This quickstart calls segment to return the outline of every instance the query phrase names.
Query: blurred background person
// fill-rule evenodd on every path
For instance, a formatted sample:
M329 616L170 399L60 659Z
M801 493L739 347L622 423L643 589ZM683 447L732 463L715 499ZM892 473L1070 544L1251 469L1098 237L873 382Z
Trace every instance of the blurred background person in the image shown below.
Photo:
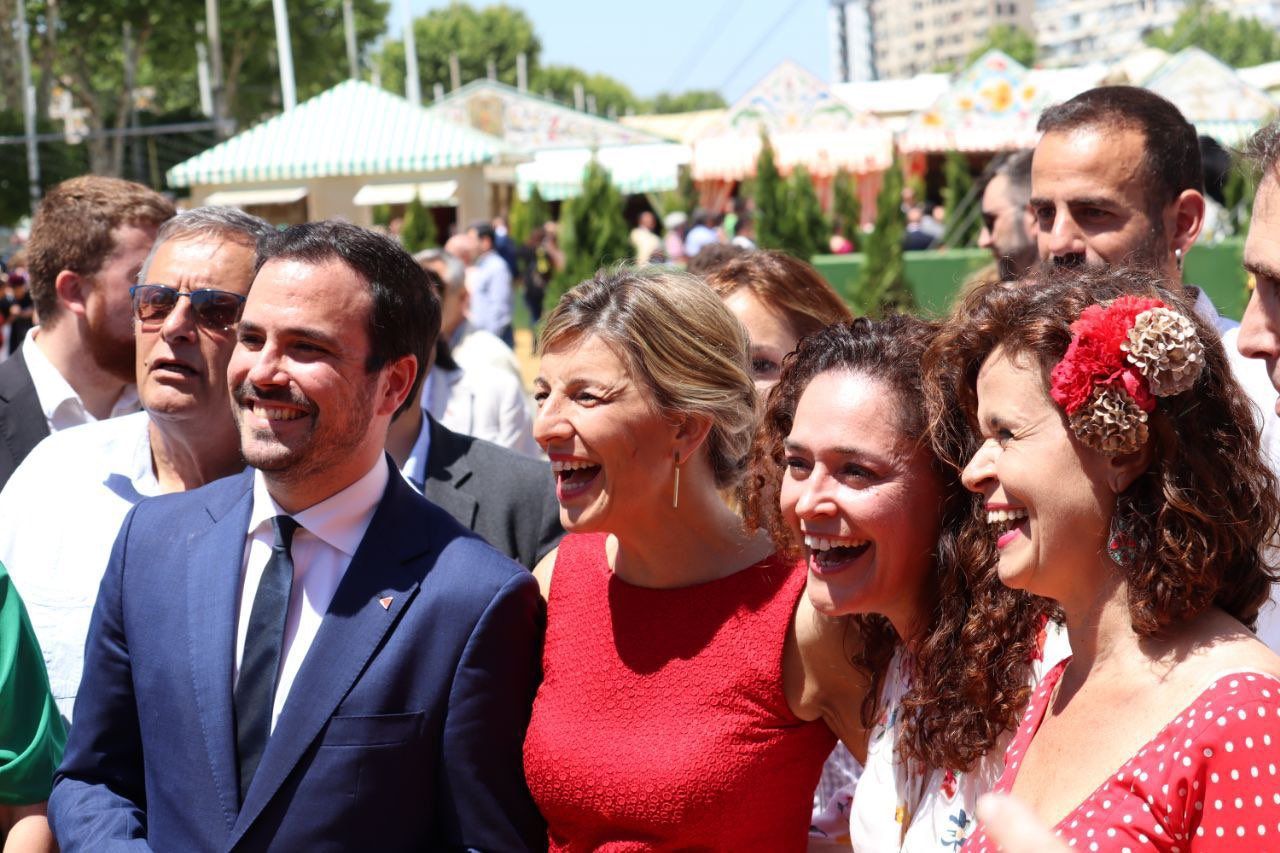
M635 227L631 230L629 238L635 254L635 260L638 265L648 264L653 254L662 248L662 239L657 233L657 219L651 211L645 210L640 213Z
M453 362L463 369L493 368L506 371L522 382L521 368L512 348L491 333L474 325L466 316L471 297L466 285L467 268L464 260L446 250L428 249L415 254L415 259L422 267L435 275L442 283L441 308L442 312L440 338L448 344ZM459 244L450 239L449 243L458 248Z
M520 253L523 297L528 310L536 347L537 328L542 316L547 289L553 279L564 267L564 255L558 245L557 237L558 223L551 221L533 229Z
M705 279L747 330L750 341L751 372L758 391L764 394L778 380L783 358L794 349L801 338L830 324L852 319L848 307L825 279L809 264L783 252L757 250L736 255L706 274Z
M693 258L706 246L720 242L720 238L716 229L718 224L716 216L704 208L696 208L692 217L692 225L685 236L683 253L686 258Z
M687 214L682 211L672 211L663 216L663 225L665 232L663 247L663 252L668 263L678 264L684 262L686 258L684 247L684 242L689 223Z
M1030 211L1032 149L997 155L979 178L977 190L980 199L983 225L977 245L992 252L1000 279L1006 281L1016 280L1033 268L1039 259L1035 230L1035 220Z
M474 325L495 335L509 347L514 347L512 323L512 301L513 275L505 259L497 252L495 243L496 235L492 225L485 221L473 225L467 230L475 242L477 254L474 264L475 272L469 287L471 299L468 315Z

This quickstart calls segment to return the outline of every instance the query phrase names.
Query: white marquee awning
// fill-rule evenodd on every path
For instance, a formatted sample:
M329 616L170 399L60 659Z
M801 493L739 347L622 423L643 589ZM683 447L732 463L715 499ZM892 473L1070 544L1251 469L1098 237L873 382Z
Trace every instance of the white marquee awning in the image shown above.
M262 187L239 190L225 190L212 193L205 198L204 203L210 205L221 205L241 208L250 206L294 203L306 197L308 193L307 187Z
M384 204L407 204L417 197L425 206L456 206L458 181L438 181L436 182L369 184L362 186L353 199L353 203L359 206L372 206Z

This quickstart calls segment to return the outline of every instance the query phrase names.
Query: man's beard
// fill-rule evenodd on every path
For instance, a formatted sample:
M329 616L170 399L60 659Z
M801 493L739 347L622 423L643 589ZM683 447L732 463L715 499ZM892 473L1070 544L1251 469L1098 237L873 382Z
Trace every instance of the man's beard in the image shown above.
M94 364L114 377L132 385L136 381L136 341L131 333L125 340L114 337L102 318L90 314L87 318L84 344Z

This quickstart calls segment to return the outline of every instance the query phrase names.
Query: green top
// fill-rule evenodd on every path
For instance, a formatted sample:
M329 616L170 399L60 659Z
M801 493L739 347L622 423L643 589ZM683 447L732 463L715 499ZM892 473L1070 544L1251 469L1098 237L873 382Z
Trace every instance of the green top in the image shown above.
M23 805L43 802L49 798L54 772L61 760L66 740L66 732L52 696L43 658L25 608L4 567L0 564L0 805Z

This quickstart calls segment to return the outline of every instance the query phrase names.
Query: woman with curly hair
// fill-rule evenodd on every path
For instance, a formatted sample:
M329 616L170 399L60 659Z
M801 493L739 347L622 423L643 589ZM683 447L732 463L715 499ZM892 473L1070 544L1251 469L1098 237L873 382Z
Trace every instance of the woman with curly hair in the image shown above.
M769 399L753 453L747 522L767 529L779 550L807 561L807 600L819 617L844 621L846 658L836 664L859 673L870 686L859 707L853 708L868 734L867 742L850 747L866 766L852 796L848 824L854 850L919 851L957 848L973 827L976 800L999 776L1004 748L1042 671L1066 651L1056 626L1047 626L1048 605L1002 586L988 566L989 543L967 524L976 510L955 469L942 464L929 445L921 384L921 357L938 326L901 315L878 321L862 318L830 327L804 338L785 364Z
M1276 575L1264 551L1280 520L1276 481L1262 457L1251 405L1231 375L1219 336L1199 319L1189 304L1143 272L1113 269L1049 275L1036 282L986 288L972 295L930 350L927 367L935 415L959 411L983 444L965 461L964 484L983 500L989 537L999 554L993 566L1005 585L1057 603L1063 612L1073 654L1044 678L1009 749L996 791L1016 795L1067 844L1080 849L1274 849L1280 832L1280 731L1280 661L1250 631ZM981 824L964 849L994 850Z

